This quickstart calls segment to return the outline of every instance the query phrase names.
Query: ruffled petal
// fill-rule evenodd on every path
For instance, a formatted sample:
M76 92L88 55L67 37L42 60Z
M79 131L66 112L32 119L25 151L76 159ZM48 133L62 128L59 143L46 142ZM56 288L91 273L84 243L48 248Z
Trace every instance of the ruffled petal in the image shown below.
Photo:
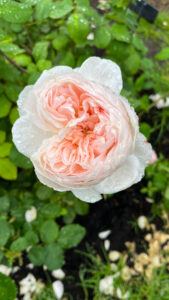
M102 197L100 193L94 189L93 188L90 188L86 189L72 189L73 194L78 198L83 201L90 203L94 203L102 199Z
M102 59L98 57L91 57L85 60L85 61L79 69L76 69L76 71L82 74L87 80L91 80L92 81L97 82L108 87L116 94L120 94L120 92L122 88L122 78L121 71L118 65L110 60L106 59Z
M14 124L12 129L13 141L17 148L19 152L20 152L26 156L30 157L33 153L35 153L40 146L43 140L50 137L51 135L50 133L42 130L34 125L34 123L30 120L28 116L25 115L17 120Z
M148 164L152 156L152 148L150 144L146 142L146 140L144 136L140 133L137 136L136 141L135 150L134 154L129 156L125 163L124 163L111 175L95 186L95 188L98 192L107 194L115 193L125 189L140 181L142 178L144 174L145 168Z

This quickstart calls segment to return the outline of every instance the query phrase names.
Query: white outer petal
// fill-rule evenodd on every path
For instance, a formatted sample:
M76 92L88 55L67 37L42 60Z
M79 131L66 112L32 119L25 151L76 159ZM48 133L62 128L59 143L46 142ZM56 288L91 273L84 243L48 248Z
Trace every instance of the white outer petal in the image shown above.
M17 102L18 106L19 115L22 116L25 114L25 107L24 107L26 103L27 103L32 106L33 104L34 97L33 97L32 93L33 89L33 85L29 85L25 87L19 95L19 97ZM33 109L32 107L31 110Z
M86 202L90 203L94 203L102 199L102 197L99 192L92 188L87 188L89 189L73 189L71 190L74 195L79 199Z
M152 148L150 144L146 142L146 140L144 136L140 133L139 132L136 139L135 150L133 154L129 156L125 163L120 166L113 174L105 179L101 182L95 186L95 188L98 192L107 194L115 193L125 189L136 183L140 181L144 174L145 167L147 166L152 156Z
M88 57L90 58L86 59L80 68L76 69L76 71L82 74L87 80L97 82L108 87L116 94L120 94L120 92L122 88L122 78L121 71L118 65L110 60L106 59L102 59L98 57Z
M24 116L16 120L14 124L12 129L13 141L19 152L20 152L26 156L29 157L34 153L35 153L40 146L42 142L45 138L48 138L52 135L48 132L44 131L37 127L27 115Z
M63 191L69 191L69 189L63 186L62 186L55 182L44 176L35 168L35 172L40 182L45 185L49 187L54 189L54 190L62 192Z
M67 66L57 66L55 67L54 67L49 70L47 70L43 71L43 72L39 78L34 85L35 87L40 86L38 87L42 88L42 84L45 82L47 82L52 79L52 80L57 79L57 75L62 75L60 74L68 73L72 72L72 68Z

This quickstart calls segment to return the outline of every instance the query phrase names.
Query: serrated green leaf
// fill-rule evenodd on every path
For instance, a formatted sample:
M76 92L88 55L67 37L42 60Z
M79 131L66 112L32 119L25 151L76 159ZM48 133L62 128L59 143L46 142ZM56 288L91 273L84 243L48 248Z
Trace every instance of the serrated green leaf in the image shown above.
M43 216L47 218L56 218L62 215L62 208L59 204L53 203L49 204L47 204L42 207L40 211Z
M6 63L5 62L0 56L0 77L3 79L8 81L9 82L17 82L18 79L19 81L20 76L20 72L13 66Z
M3 95L1 95L0 98L0 108L1 106L0 111L0 118L6 117L9 113L11 106L11 104L9 100Z
M36 192L36 196L41 200L45 200L50 198L53 192L54 191L50 188L44 185L40 185L37 189Z
M11 54L9 55L13 54L11 55L14 56L20 53L23 53L24 50L19 47L18 45L11 43L0 43L0 50L7 54Z
M9 115L10 123L13 125L15 121L19 118L19 115L17 107L14 107L11 111Z
M86 215L89 211L89 204L82 201L76 198L75 201L75 209L77 214L82 215Z
M33 246L30 250L28 254L28 256L30 260L33 264L33 265L38 266L40 266L44 264L45 262L46 251L44 247L42 246Z
M47 243L51 243L55 241L58 236L59 232L59 228L57 224L52 220L49 220L45 221L42 225L40 229L40 235L43 242Z
M140 132L146 136L144 137L148 138L146 139L149 140L151 133L151 127L148 123L144 122L140 123Z
M63 34L59 33L58 35L57 33L57 37L52 41L53 48L57 50L58 51L60 51L68 44L69 40L68 36L65 34Z
M48 18L53 4L51 0L40 0L37 4L35 10L35 16L37 20L42 20Z
M0 158L0 177L4 178L2 179L11 180L16 180L17 176L17 169L15 165L7 158Z
M16 56L12 59L19 65L25 67L29 65L32 61L30 57L31 56L29 56L25 54L20 54Z
M12 146L12 143L7 142L0 145L0 158L2 158L8 156L10 154Z
M7 242L10 236L11 232L9 224L4 220L0 220L0 246L4 246Z
M32 230L28 230L30 231L26 232L25 236L24 236L27 241L29 245L36 245L34 244L38 243L39 239L37 234Z
M107 27L100 27L96 28L96 29L94 33L94 45L96 45L96 47L101 48L106 48L110 42L111 40L111 36L110 29Z
M46 247L46 251L45 264L50 271L61 268L63 266L64 260L63 251L59 244L54 243L47 246Z
M43 72L42 71L50 69L52 66L52 62L49 60L40 59L39 61L38 59L37 66L37 67L39 70L39 71Z
M62 18L73 10L72 0L61 0L63 1L54 2L52 6L52 8L50 14L50 18L55 19L57 19Z
M29 244L25 237L19 237L18 239L13 242L12 243L10 247L11 250L14 251L22 251L26 249L29 245Z
M41 41L43 42L37 42L34 47L33 50L33 55L36 61L37 61L41 59L46 59L46 58L48 54L48 48L49 42L45 41Z
M9 277L1 273L0 274L0 299L3 300L14 300L16 297L17 292L17 288L13 280Z
M112 37L116 40L127 43L130 43L131 39L131 34L125 25L114 23L113 23L111 27L111 29Z
M158 60L165 60L169 59L169 47L164 47L159 53L155 55L155 58Z
M21 23L25 23L29 20L31 15L32 15L32 9L26 5L24 4L13 1L12 2L11 0L9 4L7 1L2 1L4 2L0 2L0 17L6 21L13 23L19 24Z
M8 83L5 87L5 93L9 99L13 102L16 102L18 98L18 96L22 89L22 87L18 85L14 84L10 84Z
M81 13L77 14L78 13L74 13L68 18L68 22L67 23L68 29L70 36L74 42L80 45L81 44L85 42L88 35L90 31L90 25L88 21L85 16Z
M29 158L28 158L19 152L18 151L14 145L13 147L10 154L10 159L13 164L18 167L25 168L23 169L28 169L33 167L32 163Z
M69 248L77 246L80 243L84 236L86 231L85 228L78 224L69 224L71 225L66 225L61 228L59 235L59 237L58 241L60 245L64 248Z

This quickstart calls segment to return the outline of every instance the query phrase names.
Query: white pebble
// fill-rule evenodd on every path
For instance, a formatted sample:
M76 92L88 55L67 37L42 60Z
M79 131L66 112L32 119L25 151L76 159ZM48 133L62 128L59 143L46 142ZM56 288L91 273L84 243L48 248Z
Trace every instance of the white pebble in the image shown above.
M33 205L31 209L26 211L25 214L25 218L28 223L29 223L33 221L37 218L37 211L35 207Z
M36 289L36 279L33 274L29 273L26 277L19 282L20 286L20 293L22 294L26 294L28 292L34 292Z
M106 239L104 242L104 247L107 252L110 248L110 240Z
M57 279L58 279L62 280L65 276L65 274L63 270L62 269L58 269L53 271L52 272L52 276L56 278Z
M53 285L53 290L57 298L57 299L61 299L63 295L64 291L64 287L63 283L59 280L58 280L54 282L53 281L52 287Z
M111 261L115 261L119 259L121 254L119 253L121 252L115 251L110 251L109 254L109 258Z
M115 263L111 263L110 265L110 269L114 272L116 272L118 269L117 265Z
M29 263L26 267L29 269L33 269L34 267L35 266L31 263Z
M20 269L19 266L16 266L12 268L12 273L15 273Z
M94 40L94 33L92 32L88 34L87 39L88 40Z
M98 234L98 237L101 239L105 239L110 235L111 231L112 230L105 230L107 231L103 231Z
M1 273L7 276L11 273L11 268L10 268L5 265L0 265L0 273Z
M113 295L114 293L113 278L113 276L106 276L106 277L100 280L99 285L99 291L104 294L107 295Z
M144 216L140 216L137 221L138 225L138 226L141 230L145 229L148 224L148 221L146 217Z

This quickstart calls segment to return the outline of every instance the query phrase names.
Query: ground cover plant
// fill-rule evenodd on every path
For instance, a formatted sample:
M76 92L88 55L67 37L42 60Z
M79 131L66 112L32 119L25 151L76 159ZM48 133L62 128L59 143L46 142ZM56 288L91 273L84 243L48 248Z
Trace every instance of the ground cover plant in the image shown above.
M124 259L128 252L126 242L135 242L136 250L130 249L131 257L137 257L141 253L148 253L148 243L145 239L145 234L168 233L169 185L169 125L168 121L169 113L169 18L167 12L160 11L153 24L140 17L128 7L133 1L121 0L97 1L79 0L63 0L59 1L45 0L0 0L0 7L0 273L0 300L8 300L21 299L26 300L79 299L126 299L168 299L168 259L167 238L163 256L159 258L159 253L155 254L157 258L155 268L151 268L152 274L148 279L144 271L133 274L125 281L121 276L121 271L124 266L131 267ZM16 101L20 92L27 84L34 84L43 71L57 65L66 65L78 68L86 58L94 55L110 59L120 66L124 84L122 93L138 113L141 131L151 143L157 154L157 161L147 168L145 178L138 184L117 194L103 196L103 200L98 203L90 205L77 199L71 192L57 192L41 184L36 178L31 161L16 150L12 142L11 128L18 116ZM120 271L120 275L108 286L115 290L107 295L99 289L99 282L107 276L112 276ZM121 259L114 262L115 266L110 269L110 251L119 251ZM138 225L139 216L146 216L147 226L154 224L155 228L145 227L142 231ZM110 235L102 241L98 236L99 232L111 230ZM61 268L66 274L51 273ZM88 269L89 260L93 261Z

